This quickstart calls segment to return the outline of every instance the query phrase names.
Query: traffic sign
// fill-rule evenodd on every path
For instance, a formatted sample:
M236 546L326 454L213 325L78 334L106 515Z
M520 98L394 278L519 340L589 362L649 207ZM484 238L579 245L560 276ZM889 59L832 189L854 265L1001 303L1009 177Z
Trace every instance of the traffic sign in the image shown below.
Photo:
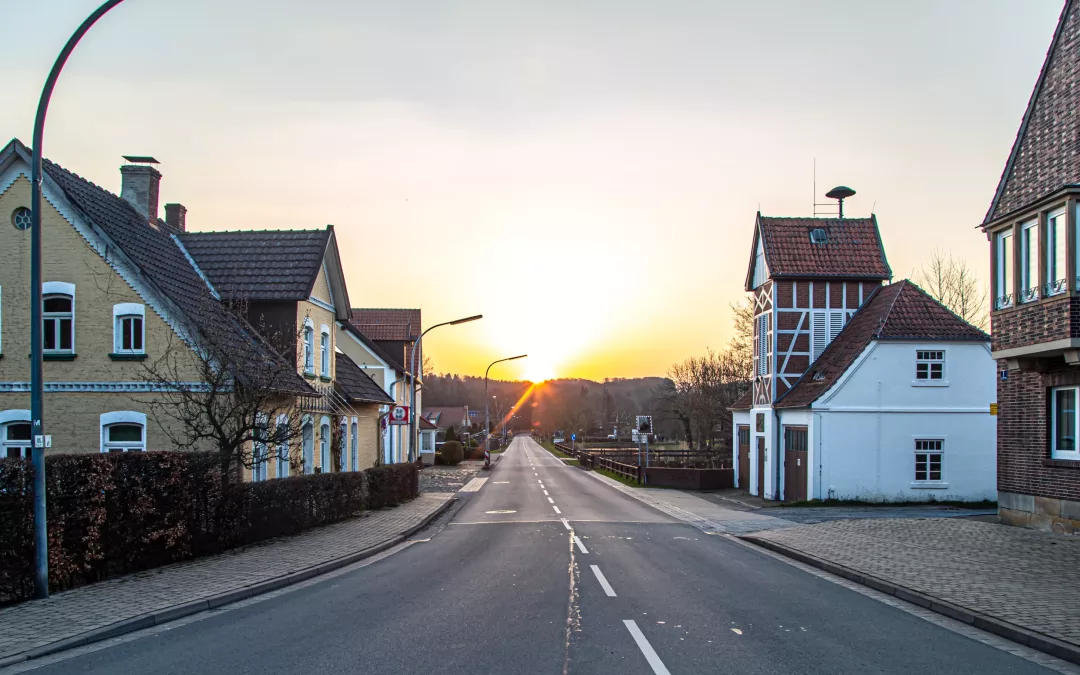
M409 418L409 406L394 406L391 410L389 416L389 422L393 425L404 425L408 424Z

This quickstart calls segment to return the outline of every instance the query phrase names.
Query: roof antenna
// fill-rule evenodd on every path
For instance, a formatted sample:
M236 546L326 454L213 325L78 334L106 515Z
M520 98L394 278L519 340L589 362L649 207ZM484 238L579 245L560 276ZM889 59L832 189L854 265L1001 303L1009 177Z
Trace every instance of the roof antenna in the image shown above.
M838 186L829 191L826 195L827 198L835 199L838 200L838 214L839 219L844 219L843 208L843 200L857 194L854 190L845 186Z

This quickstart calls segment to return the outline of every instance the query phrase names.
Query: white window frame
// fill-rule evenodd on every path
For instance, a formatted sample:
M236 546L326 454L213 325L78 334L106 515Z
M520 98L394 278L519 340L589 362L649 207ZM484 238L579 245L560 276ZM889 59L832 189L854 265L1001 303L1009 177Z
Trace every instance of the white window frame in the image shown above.
M331 378L330 367L330 349L331 351L330 328L325 324L320 327L320 363L321 375L326 378Z
M920 347L915 349L914 358L915 363L914 374L912 382L913 386L949 386L947 363L948 359L948 350L942 347ZM941 376L933 379L931 364L937 364L941 363ZM919 378L919 364L927 364L927 378ZM940 359L923 356L929 353L941 353Z
M995 309L1004 309L1014 306L1016 299L1014 295L1015 277L1013 273L1015 261L1015 241L1013 229L1009 229L997 233L995 243L996 250L995 259L997 267L994 271L995 283L995 295L993 305Z
M113 305L114 348L112 353L119 354L145 354L145 305L137 303L121 303ZM124 333L122 324L125 320L138 318L140 322L140 349L123 349L123 339Z
M1039 219L1037 218L1020 225L1021 261L1020 279L1021 283L1019 299L1021 303L1033 302L1039 299L1039 271L1037 267L1039 260ZM1035 270L1030 269L1032 262L1036 265Z
M948 487L946 468L946 453L945 448L946 440L944 436L915 436L913 444L914 452L912 456L913 460L912 482L911 486L915 488L944 488ZM930 478L930 455L940 455L940 477L935 480ZM917 479L918 461L918 455L927 455L926 466L926 479ZM938 443L938 448L925 447L920 449L920 443Z
M811 363L815 362L821 355L832 341L839 335L854 312L849 310L841 309L816 309L811 312Z
M351 418L350 427L350 458L352 471L359 471L358 444L358 418L354 416Z
M314 364L314 324L310 319L306 319L304 323L303 338L303 370L306 375L315 375Z
M286 440L278 443L276 449L276 477L281 478L288 477L291 471L290 462L289 442ZM279 429L284 426L287 431L289 423L288 415L284 414L279 414L276 420L276 425ZM279 438L288 438L288 433L279 433Z
M256 413L255 426L253 430L251 479L253 483L268 480L269 447L265 441L269 433L269 417L264 413ZM259 441L260 435L263 440Z
M320 420L319 430L320 466L321 473L329 473L331 468L331 449L330 444L332 429L331 419L327 416L323 416Z
M135 451L146 451L147 445L147 415L136 411L116 411L101 414L99 418L100 453L108 453L110 447L116 447L124 452ZM107 438L108 430L112 425L137 425L142 429L141 440L137 443L128 442L120 443L109 443Z
M1080 427L1080 386L1069 386L1055 387L1050 390L1050 446L1052 459L1067 460L1080 460ZM1057 398L1058 392L1071 390L1074 394L1072 430L1073 449L1058 449L1057 444L1058 431Z
M46 316L44 309L44 302L48 296L68 296L71 301L70 317L71 321L71 349L44 349L44 324L42 330L42 346L44 354L76 354L76 285L65 282L50 281L42 283L42 311L43 323L51 319L58 320L65 318L66 314L62 313L55 313L51 316ZM62 344L58 331L56 335L57 345Z
M18 447L24 451L24 458L29 459L32 448L32 433L31 440L7 442L7 429L9 425L24 424L31 424L31 411L23 409L8 410L0 411L0 459L7 458L8 447Z
M304 474L314 474L314 434L315 432L314 421L310 415L305 415L302 421L301 432L302 457Z
M1049 297L1066 292L1069 288L1067 276L1067 224L1065 216L1065 207L1048 212L1046 222L1046 265L1047 277L1043 292L1043 297Z

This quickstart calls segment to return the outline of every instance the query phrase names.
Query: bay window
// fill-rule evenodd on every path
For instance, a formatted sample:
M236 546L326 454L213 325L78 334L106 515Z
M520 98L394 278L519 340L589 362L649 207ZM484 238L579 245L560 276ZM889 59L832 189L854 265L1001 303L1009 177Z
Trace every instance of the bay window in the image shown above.
M1000 309L1013 306L1013 263L1013 234L1011 230L997 233L996 244L995 296L994 307Z
M1020 275L1020 302L1029 302L1039 299L1039 243L1038 218L1021 225L1020 234L1021 238L1020 243L1021 262Z
M1044 297L1061 294L1067 290L1066 264L1067 252L1067 240L1065 211L1062 209L1048 213L1047 222L1046 243L1047 247L1046 262L1046 283L1044 289Z

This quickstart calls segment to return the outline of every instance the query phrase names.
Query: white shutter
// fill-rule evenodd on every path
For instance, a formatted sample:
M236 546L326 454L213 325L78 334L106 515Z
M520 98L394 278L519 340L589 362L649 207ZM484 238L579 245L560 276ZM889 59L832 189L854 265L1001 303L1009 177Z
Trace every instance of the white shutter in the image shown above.
M846 323L845 318L845 312L841 310L842 311L829 311L829 342L831 343L841 331Z
M828 343L827 311L813 311L811 317L812 337L811 335L812 357L816 362Z
M763 376L769 372L768 367L768 315L762 314L758 319L758 351L759 355L758 368L758 373Z

